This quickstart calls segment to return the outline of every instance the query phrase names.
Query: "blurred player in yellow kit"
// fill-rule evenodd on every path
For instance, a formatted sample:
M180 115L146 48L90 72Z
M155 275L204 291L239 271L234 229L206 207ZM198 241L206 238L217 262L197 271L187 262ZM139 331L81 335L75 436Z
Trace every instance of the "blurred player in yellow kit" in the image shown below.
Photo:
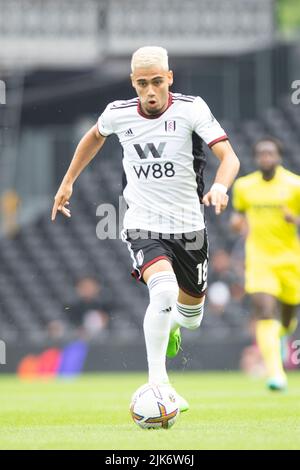
M284 371L281 344L282 339L294 332L297 327L297 307L300 303L300 243L298 235L298 227L300 223L300 177L284 168L282 164L282 143L271 137L267 137L257 142L254 148L254 156L258 171L238 179L233 187L233 203L236 213L232 215L231 223L234 230L238 231L245 223L245 216L247 221L248 231L246 246L246 292L252 296L253 312L257 320L256 327L256 333L257 343L265 363L268 377L267 386L272 390L284 390L287 386L287 379Z

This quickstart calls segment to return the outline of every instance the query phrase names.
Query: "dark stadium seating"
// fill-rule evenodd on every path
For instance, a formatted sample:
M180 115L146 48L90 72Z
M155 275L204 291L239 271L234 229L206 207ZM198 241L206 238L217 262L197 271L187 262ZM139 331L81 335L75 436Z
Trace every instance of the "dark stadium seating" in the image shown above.
M139 334L148 298L147 288L130 277L131 261L126 245L119 240L98 240L96 236L96 226L100 219L96 215L96 207L102 203L109 203L117 206L119 196L121 195L122 157L113 142L108 142L103 152L83 174L76 185L72 202L72 217L70 221L59 216L55 224L50 221L50 200L48 213L42 215L33 223L23 227L14 239L0 239L0 324L1 338L13 342L25 339L40 341L46 336L46 326L51 320L62 319L70 326L65 310L74 301L75 295L74 287L76 280L82 276L89 275L95 276L102 283L102 299L110 305L111 327L110 334L122 334L128 338ZM241 160L242 166L241 173L244 174L254 169L251 153L251 146L255 140L265 134L275 135L283 140L286 148L285 165L294 171L299 173L300 115L299 107L293 105L286 99L281 104L280 108L267 110L258 122L248 121L235 125L230 122L223 123ZM218 220L210 209L206 211L211 243L211 252L220 247L230 251L236 240L227 228L228 215L223 215ZM208 152L206 178L207 187L211 183L218 161ZM206 328L215 328L215 325L208 322ZM235 325L240 328L243 319Z

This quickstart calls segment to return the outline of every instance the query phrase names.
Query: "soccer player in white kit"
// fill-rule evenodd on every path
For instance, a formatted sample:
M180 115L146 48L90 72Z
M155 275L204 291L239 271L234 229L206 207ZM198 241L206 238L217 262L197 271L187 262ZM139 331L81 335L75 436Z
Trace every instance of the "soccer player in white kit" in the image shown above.
M97 122L80 141L70 166L55 197L52 216L54 222L58 211L68 217L72 216L68 207L73 190L73 184L83 170L99 151L109 135L116 134L123 148L124 188L124 197L128 207L123 221L122 240L127 244L133 263L132 275L147 285L149 292L149 303L144 320L144 327L149 373L149 383L165 384L171 388L166 368L166 356L173 357L177 354L181 342L180 327L193 330L199 327L202 320L207 282L208 244L203 213L200 205L213 206L217 215L225 210L229 199L227 193L239 171L239 161L229 142L226 134L202 98L169 92L173 81L173 73L169 68L167 51L163 47L141 47L133 54L131 65L132 69L131 80L138 97L128 101L116 101L108 105ZM204 197L203 175L205 158L202 148L203 140L207 143L220 162L213 186ZM186 411L189 407L187 402L177 394L181 411Z

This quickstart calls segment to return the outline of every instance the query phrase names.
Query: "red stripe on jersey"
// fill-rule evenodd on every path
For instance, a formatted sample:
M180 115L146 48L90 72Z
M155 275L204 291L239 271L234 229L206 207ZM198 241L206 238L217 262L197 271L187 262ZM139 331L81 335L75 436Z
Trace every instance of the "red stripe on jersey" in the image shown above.
M226 134L214 140L208 144L208 148L209 146L210 148L217 143L223 141L228 140L228 136Z
M140 101L138 103L138 113L143 117L147 119L156 119L163 115L169 108L173 103L173 97L171 93L169 93L168 104L166 110L161 113L153 115L149 115L144 113L142 109Z

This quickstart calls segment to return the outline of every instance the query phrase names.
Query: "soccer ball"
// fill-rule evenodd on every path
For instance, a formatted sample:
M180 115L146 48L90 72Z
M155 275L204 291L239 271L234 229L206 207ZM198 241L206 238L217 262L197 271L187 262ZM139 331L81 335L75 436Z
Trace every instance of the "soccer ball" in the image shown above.
M135 423L143 429L156 429L160 428L167 429L171 428L175 423L180 413L178 402L176 396L172 391L168 385L149 384L149 383L140 387L133 395L130 407L130 413Z

